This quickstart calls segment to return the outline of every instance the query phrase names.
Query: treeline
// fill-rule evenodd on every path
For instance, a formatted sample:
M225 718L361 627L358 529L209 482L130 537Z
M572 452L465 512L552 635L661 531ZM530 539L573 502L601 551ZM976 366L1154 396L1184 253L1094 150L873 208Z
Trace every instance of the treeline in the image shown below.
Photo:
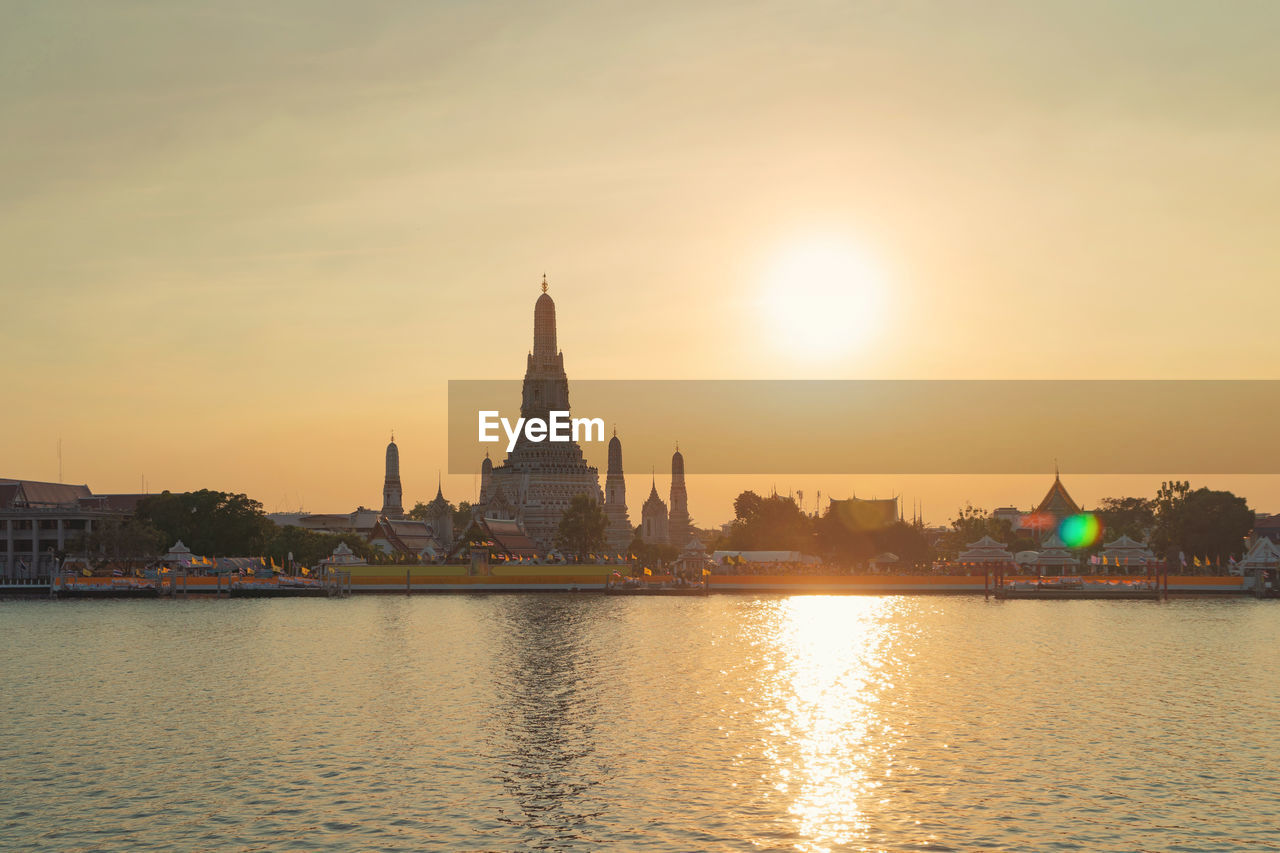
M819 518L804 514L791 498L777 495L763 496L747 490L734 499L735 519L713 545L716 550L796 550L840 564L862 564L885 552L895 554L903 564L925 564L937 559L954 559L968 544L988 535L1014 552L1039 548L1034 531L1014 528L1008 519L992 517L986 510L969 506L962 507L941 536L919 525L897 521L887 524L836 515L830 509ZM1079 551L1086 555L1099 552L1104 543L1124 535L1146 543L1158 557L1170 560L1204 558L1220 563L1242 555L1256 516L1244 497L1203 487L1193 490L1187 481L1163 482L1155 497L1108 497L1093 512L1101 523L1102 536Z
M73 546L75 550L102 561L160 556L180 539L196 555L222 557L237 556L268 557L283 565L289 554L300 564L311 565L330 555L343 542L357 555L374 562L382 554L358 534L333 534L316 532L295 526L278 526L267 517L261 504L245 495L206 490L194 492L178 493L165 492L147 497L138 503L135 514L127 520L101 525Z
M892 553L905 565L929 563L935 555L921 526L898 521L885 524L882 519L865 519L845 517L828 509L824 515L816 518L805 514L791 498L778 495L762 496L752 491L745 491L734 500L735 519L713 545L715 550L785 550L820 556L831 562L846 564L864 563L881 554Z

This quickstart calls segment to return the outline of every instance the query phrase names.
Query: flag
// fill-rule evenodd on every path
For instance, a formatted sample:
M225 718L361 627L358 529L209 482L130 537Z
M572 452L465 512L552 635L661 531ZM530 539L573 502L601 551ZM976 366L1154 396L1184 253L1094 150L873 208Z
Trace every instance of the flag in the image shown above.
M1199 567L1202 565L1199 556L1193 556L1194 566Z
M631 553L629 558L632 560L635 560L636 558L635 554L633 553Z
M703 577L711 575L711 570L706 568L705 567L702 571Z
M304 566L302 567L301 567L300 571L302 575L309 575L309 568L305 566Z
M651 576L652 574L651 570L647 567L643 569L643 574L646 576Z
M620 561L624 559L623 555L619 554L617 554L617 559Z

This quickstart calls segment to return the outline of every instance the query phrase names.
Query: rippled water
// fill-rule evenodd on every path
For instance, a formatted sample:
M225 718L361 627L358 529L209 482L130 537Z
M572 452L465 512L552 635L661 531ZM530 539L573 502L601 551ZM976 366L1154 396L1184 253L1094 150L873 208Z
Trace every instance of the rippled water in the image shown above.
M1280 850L1280 753L1276 723L1280 684L1280 603L1241 600L1151 602L985 602L979 598L819 597L626 598L546 595L275 601L1 602L0 611L0 847L52 850L447 850L590 849L609 843L626 850Z

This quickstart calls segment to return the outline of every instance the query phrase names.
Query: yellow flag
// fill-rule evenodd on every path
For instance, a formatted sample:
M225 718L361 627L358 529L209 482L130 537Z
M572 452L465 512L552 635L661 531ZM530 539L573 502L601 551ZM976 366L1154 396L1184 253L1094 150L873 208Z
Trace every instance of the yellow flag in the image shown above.
M1193 556L1193 560L1194 564L1197 568L1201 566L1201 562L1199 557L1197 556Z
M644 575L649 576L653 575L650 569L646 567L643 571Z
M703 576L709 576L711 573L710 569L704 568L702 571Z

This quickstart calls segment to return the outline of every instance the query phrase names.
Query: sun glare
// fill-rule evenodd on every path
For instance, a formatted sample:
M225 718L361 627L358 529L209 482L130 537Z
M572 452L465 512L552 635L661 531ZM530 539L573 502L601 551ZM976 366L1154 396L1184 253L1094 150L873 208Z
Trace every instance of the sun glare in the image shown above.
M870 258L850 242L837 239L813 239L792 244L782 249L768 266L762 283L760 305L765 331L782 350L800 358L840 356L865 345L879 329L883 311L884 289L883 275Z

